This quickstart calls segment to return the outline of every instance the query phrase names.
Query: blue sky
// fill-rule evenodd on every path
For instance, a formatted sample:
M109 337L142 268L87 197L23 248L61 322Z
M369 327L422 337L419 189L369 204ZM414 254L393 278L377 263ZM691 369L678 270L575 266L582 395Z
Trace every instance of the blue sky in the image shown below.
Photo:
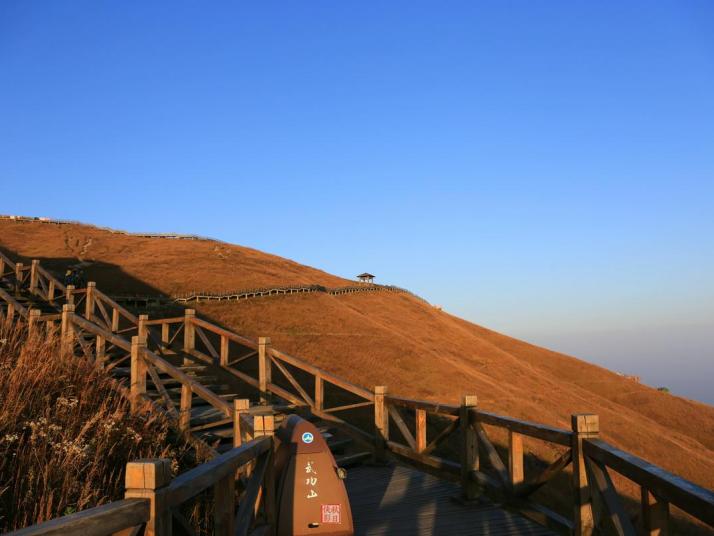
M714 404L714 396L701 378L713 374L714 283L714 6L709 2L291 2L35 2L4 0L0 7L0 212L74 219L126 229L198 233L265 250L345 276L369 270L382 282L408 287L449 311L489 327L598 362Z

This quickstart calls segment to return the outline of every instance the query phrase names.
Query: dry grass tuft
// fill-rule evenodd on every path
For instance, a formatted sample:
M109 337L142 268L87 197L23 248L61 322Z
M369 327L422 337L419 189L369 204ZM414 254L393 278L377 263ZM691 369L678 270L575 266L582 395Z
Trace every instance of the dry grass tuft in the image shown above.
M85 359L61 354L57 337L28 337L24 331L17 329L0 331L0 532L19 528L123 498L124 465L132 459L162 457L172 459L175 473L195 464L194 456L185 440L173 431L168 421L149 407L139 415L130 413L129 401L112 378Z

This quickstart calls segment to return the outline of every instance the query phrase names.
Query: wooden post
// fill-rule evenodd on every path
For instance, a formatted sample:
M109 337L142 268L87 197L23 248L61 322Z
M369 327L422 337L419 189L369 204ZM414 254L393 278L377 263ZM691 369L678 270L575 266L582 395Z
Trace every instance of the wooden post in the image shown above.
M52 304L54 303L55 291L55 280L51 277L48 282L48 294L47 298L49 303Z
M183 349L186 354L190 354L195 348L195 328L193 321L195 318L195 309L186 309L184 319L184 347ZM186 356L184 356L184 365L191 365L191 360Z
M229 339L224 335L220 335L220 365L224 367L228 367L229 355Z
M214 529L213 534L217 536L234 536L235 496L235 488L236 474L229 474L214 484L213 488L214 494Z
M524 481L524 470L523 437L522 435L509 429L509 472L511 488L512 492L515 492Z
M422 453L425 449L427 445L427 426L426 410L417 408L415 414L415 426L416 438L415 436L417 451L418 453Z
M572 478L574 505L574 536L589 536L593 534L594 528L592 505L592 499L588 485L584 454L582 448L583 439L599 437L599 420L598 415L588 414L575 414L571 416L572 436L572 448L573 471Z
M7 303L7 306L5 322L6 327L8 328L13 325L12 324L14 320L15 308L14 304L12 303Z
M39 275L38 271L40 260L34 259L31 263L30 280L29 289L32 294L36 294L38 286L38 281Z
M67 285L66 288L66 303L69 304L74 305L74 294L75 286L73 285Z
M387 442L389 439L389 415L385 399L387 392L387 386L375 386L374 391L374 407L375 429L375 461L380 462L386 462L387 456Z
M32 336L37 328L37 326L41 312L39 309L31 309L28 314L28 336Z
M259 337L259 389L261 393L261 402L265 404L269 404L269 385L272 381L271 374L272 371L270 353L271 339L268 337Z
M96 341L95 358L96 362L100 367L104 368L104 362L106 359L106 339L101 335L96 335Z
M144 355L146 348L146 342L137 336L133 336L131 343L130 387L132 409L136 411L139 407L142 401L142 397L146 394L147 374L147 368Z
M315 400L314 398L315 406L317 411L324 411L324 382L322 377L319 373L315 377Z
M275 472L272 447L271 452L265 455L271 456L268 462L264 478L263 487L263 491L264 497L263 501L265 512L267 525L272 528L270 533L274 534L274 529L276 522L276 505ZM264 415L256 415L254 418L254 437L274 436L274 414L266 414Z
M479 469L478 438L475 428L471 423L471 410L476 409L478 400L476 395L464 395L460 409L460 426L462 439L461 456L461 479L462 495L465 500L475 500L481 493L480 487L471 477L471 472Z
M117 308L113 308L112 311L112 332L117 333L119 330L120 318L119 311Z
M172 516L167 501L167 488L171 480L171 461L167 459L159 459L157 460L141 460L128 463L126 467L125 492L125 498L137 498L148 499L150 503L150 517L144 532L144 536L172 536Z
M15 295L19 295L21 291L23 271L23 263L19 262L15 264Z
M274 415L267 413L269 414L257 415L254 416L254 438L266 436L270 436L274 435Z
M91 281L87 283L86 291L85 306L85 313L84 315L87 320L92 321L94 315L95 309L95 298L96 282Z
M669 503L653 495L644 485L641 489L641 500L644 534L651 536L668 536L670 532L669 529Z
M169 342L170 338L170 324L166 322L165 322L161 324L161 340L162 344L164 347L168 347Z
M190 426L193 392L188 384L181 384L181 391L180 405L179 418L179 429L183 431L189 431Z
M233 446L238 447L242 445L242 435L241 414L249 409L250 405L250 401L247 399L233 399L233 407L234 411L233 418L234 435L233 436Z
M140 314L138 317L137 333L140 339L147 343L148 328L146 323L149 319L149 315L145 314Z
M73 324L74 306L73 304L64 304L63 307L61 319L61 341L62 347L65 352L72 352L74 343L74 328Z

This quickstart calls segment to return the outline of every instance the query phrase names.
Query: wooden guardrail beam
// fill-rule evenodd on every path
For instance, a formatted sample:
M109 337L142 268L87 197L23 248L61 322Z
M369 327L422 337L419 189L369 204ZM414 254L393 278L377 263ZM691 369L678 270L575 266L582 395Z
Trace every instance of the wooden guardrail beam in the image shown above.
M673 474L632 454L621 450L595 437L583 439L582 449L585 455L613 469L618 473L639 484L646 490L657 497L657 501L670 503L710 525L714 528L714 492L701 487L687 480ZM652 505L653 499L649 499L648 507Z
M150 519L150 501L143 499L126 499L113 502L100 506L58 518L9 533L8 536L104 536L117 533L126 529L144 524Z

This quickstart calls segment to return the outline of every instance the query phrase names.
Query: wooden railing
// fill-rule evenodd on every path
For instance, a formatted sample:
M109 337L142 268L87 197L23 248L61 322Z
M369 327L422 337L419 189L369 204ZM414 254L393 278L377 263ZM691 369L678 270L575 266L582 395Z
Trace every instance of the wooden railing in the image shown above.
M302 408L329 421L373 449L377 461L392 457L415 465L434 474L460 483L465 501L485 494L562 533L591 534L594 527L613 530L618 534L633 534L635 523L625 509L608 472L608 467L641 487L640 531L649 534L667 534L671 504L704 523L714 526L714 493L599 440L599 423L597 415L573 415L570 430L515 419L480 410L475 396L465 397L461 405L440 404L391 396L384 387L365 389L272 347L270 338L249 339L201 319L189 308L183 317L150 320L147 315L134 316L89 284L83 293L67 287L68 301L83 294L85 318L75 312L75 303L66 303L61 316L63 337L82 346L84 354L101 362L110 345L122 351L107 367L131 361L130 392L138 400L146 391L147 375L161 393L156 371L164 372L181 383L181 405L176 419L186 430L194 393L226 416L223 422L234 421L234 442L244 438L250 403L234 399L232 406L165 360L164 351L180 352L220 368L254 389L263 402L283 401L288 407ZM573 512L558 512L533 498L544 486L562 485L569 481ZM524 438L545 442L558 453L551 462L527 471L524 464ZM0 299L33 325L45 319L49 325L57 320L57 315L38 315L39 311L27 311L7 292L1 291ZM95 342L93 349L82 343L81 333L93 334ZM8 277L24 281L23 269L14 268ZM128 327L116 330L115 315ZM174 404L165 396L166 409L170 412ZM502 447L491 436L500 432ZM125 335L136 332L130 343ZM570 466L567 480L561 474ZM396 433L389 434L392 422Z
M583 440L583 452L588 481L593 494L598 496L603 507L599 512L596 508L596 521L599 527L609 522L615 529L618 534L633 535L639 533L626 511L608 470L608 468L640 486L641 494L640 498L642 527L647 534L668 534L670 522L670 504L675 506L714 528L714 493L666 471L640 458L618 449L599 439L593 438Z
M608 444L599 438L599 420L597 415L585 414L572 415L570 431L478 410L476 396L465 396L460 407L389 396L385 387L375 387L375 446L378 459L385 459L387 454L415 465L442 478L460 482L464 499L473 500L484 494L561 534L590 534L595 530L622 535L648 534L663 535L670 533L670 503L700 521L714 527L714 493ZM573 507L572 515L557 512L532 498L535 493L553 481L571 465L569 477ZM533 438L561 450L552 462L526 476L524 465L524 438ZM641 487L640 512L633 516L628 514L608 472L608 467ZM505 431L505 457L504 459L484 426ZM389 432L392 422L403 441L395 440ZM413 414L413 427L403 416L405 409ZM452 449L438 450L452 439ZM427 436L427 429L433 429L433 439Z
M273 468L272 416L266 420L267 426L257 431L256 439L234 448L202 465L172 478L170 460L163 459L135 461L127 464L125 472L126 491L124 500L117 501L35 525L10 533L14 536L103 536L142 533L147 536L170 536L175 533L193 533L192 527L179 508L206 490L213 488L213 534L221 536L244 536L261 528L274 527L276 508ZM236 509L236 476L242 467L250 469Z

